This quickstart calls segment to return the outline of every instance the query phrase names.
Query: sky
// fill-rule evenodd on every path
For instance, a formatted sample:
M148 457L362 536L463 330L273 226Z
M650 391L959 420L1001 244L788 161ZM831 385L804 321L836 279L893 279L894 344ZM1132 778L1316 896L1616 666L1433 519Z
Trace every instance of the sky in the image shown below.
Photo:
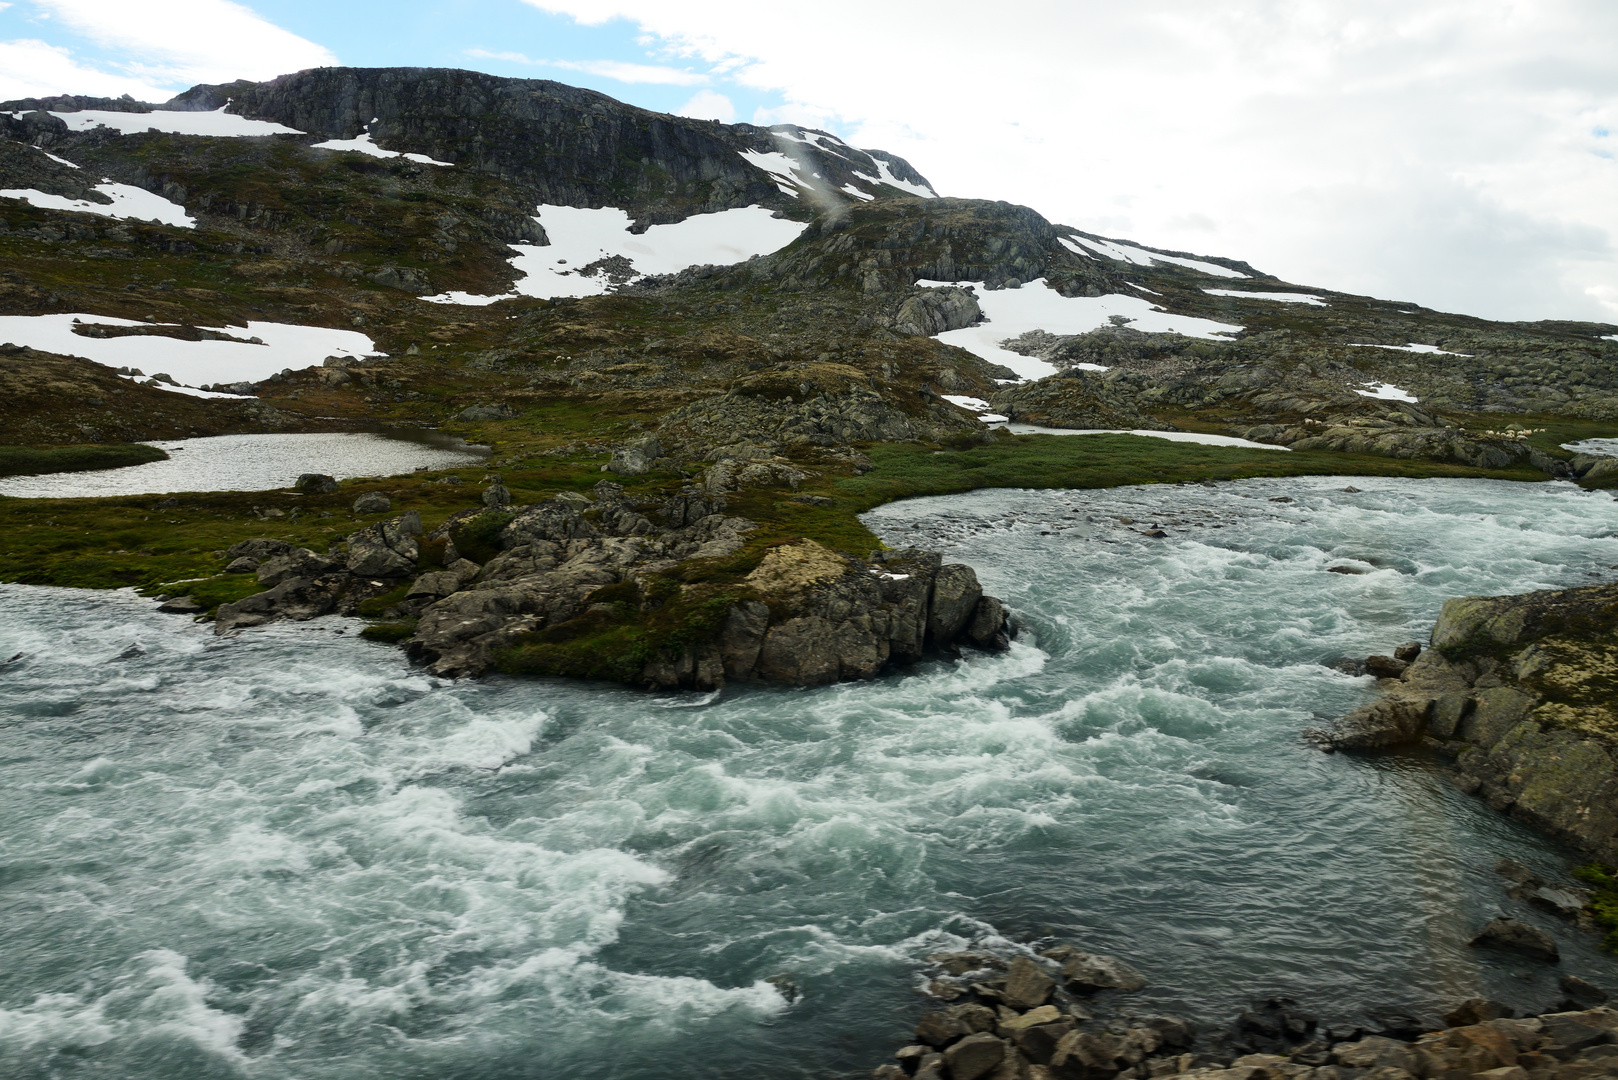
M735 122L797 122L906 157L944 194L1028 204L1056 222L1161 248L1238 258L1289 281L1498 319L1618 320L1618 3L1600 0L1006 0L996 3L821 0L809 6L741 0L279 0L0 0L0 100L57 92L163 99L196 83L255 79L325 64L449 66L574 83L649 109Z

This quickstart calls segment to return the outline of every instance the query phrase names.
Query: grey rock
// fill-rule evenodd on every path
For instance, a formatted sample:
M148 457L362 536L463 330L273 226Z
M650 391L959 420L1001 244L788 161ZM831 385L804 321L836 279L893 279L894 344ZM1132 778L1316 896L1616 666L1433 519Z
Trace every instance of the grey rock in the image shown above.
M996 597L985 595L978 600L971 619L965 627L965 638L978 648L987 651L1002 651L1010 646L1010 627L1009 614L1003 602Z
M1586 1007L1601 1005L1609 1001L1609 995L1599 987L1578 976L1567 974L1559 978L1559 987L1574 1003Z
M420 549L416 539L422 535L418 512L411 511L399 517L363 529L348 536L348 556L346 566L348 573L361 578L400 578L415 574Z
M982 592L973 569L963 564L949 564L940 567L934 576L927 630L930 640L937 645L948 645L953 643L974 613Z
M341 585L333 582L317 582L302 578L291 578L281 582L273 588L232 603L220 605L216 613L215 634L224 634L239 628L262 625L282 619L305 620L329 613L335 606Z
M945 1045L968 1034L966 1027L956 1018L946 1012L932 1012L924 1015L917 1025L914 1032L919 1041L935 1047Z
M609 470L619 475L630 476L645 475L663 452L659 440L651 435L629 442L615 450L608 465Z
M1514 1015L1513 1010L1508 1006L1494 1000L1478 997L1467 999L1443 1017L1445 1024L1451 1027L1468 1026L1502 1018L1508 1018Z
M1408 665L1406 661L1385 655L1373 655L1366 658L1363 669L1368 673L1378 678L1398 678L1404 674Z
M224 572L233 574L256 573L260 565L260 560L249 556L243 556L233 560L225 567Z
M1418 1057L1409 1045L1400 1041L1380 1036L1370 1036L1355 1042L1338 1044L1332 1048L1331 1056L1337 1064L1350 1068L1368 1069L1389 1068L1402 1070L1407 1073L1414 1073L1418 1067Z
M178 614L198 614L204 610L201 605L189 596L180 596L169 599L158 606L158 611L163 613Z
M1048 1002L1056 984L1054 979L1047 975L1037 962L1026 956L1017 956L1010 963L1003 992L1005 1004L1014 1009L1025 1011L1044 1005Z
M1117 958L1100 954L1076 953L1065 960L1060 973L1069 988L1080 993L1092 993L1103 990L1137 991L1147 986L1147 981L1141 973Z
M299 476L294 486L299 492L306 494L324 494L334 492L340 488L336 478L326 474L312 473L306 473Z
M1491 920L1469 944L1475 947L1490 947L1514 952L1550 963L1560 962L1559 950L1553 938L1537 928L1508 917L1500 916Z
M925 337L974 325L983 317L976 296L968 289L956 287L923 289L905 299L900 305L894 320L894 330L900 334Z
M1423 648L1420 642L1412 641L1398 646L1394 651L1394 658L1399 661L1408 664L1414 661L1422 654Z
M231 546L226 552L227 557L234 559L246 557L261 561L293 550L294 545L286 541L268 538L254 538L241 541Z
M512 501L512 494L504 485L496 483L485 489L481 496L483 504L490 509L498 509L509 505Z
M1337 720L1330 731L1322 736L1329 745L1338 749L1357 750L1379 749L1417 741L1426 729L1434 699L1418 692L1403 690L1388 695L1370 704L1356 709Z
M357 498L353 505L353 512L357 514L370 514L387 512L391 507L391 501L384 493L373 491L364 494Z
M294 549L290 552L268 559L261 563L256 572L259 583L269 588L289 578L297 577L314 578L341 568L338 561L328 558L308 549Z
M457 414L456 418L462 421L471 422L510 419L517 415L516 411L504 402L491 405L481 405L468 407Z
M1000 1064L1006 1054L1006 1045L997 1037L986 1031L969 1035L948 1047L944 1052L945 1061L951 1080L976 1080L989 1074Z

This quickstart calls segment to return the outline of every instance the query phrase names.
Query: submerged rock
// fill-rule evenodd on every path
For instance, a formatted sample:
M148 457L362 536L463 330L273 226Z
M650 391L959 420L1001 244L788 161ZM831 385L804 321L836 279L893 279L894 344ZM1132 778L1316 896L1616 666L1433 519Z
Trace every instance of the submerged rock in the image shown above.
M1473 947L1491 947L1515 952L1550 963L1560 962L1560 953L1555 941L1548 933L1508 917L1501 916L1492 919L1470 943Z

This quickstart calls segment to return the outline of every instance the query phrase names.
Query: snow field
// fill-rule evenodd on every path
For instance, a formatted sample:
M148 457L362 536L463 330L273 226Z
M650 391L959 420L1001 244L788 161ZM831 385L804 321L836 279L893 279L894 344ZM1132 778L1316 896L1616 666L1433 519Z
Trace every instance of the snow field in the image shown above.
M1175 432L1140 429L1073 429L1053 428L1017 423L1001 423L994 425L1016 434L1086 435L1107 434L1125 434L1164 439L1170 441L1220 446L1232 446L1291 452L1290 448L1247 440L1237 437L1191 432Z
M142 113L95 110L50 113L68 124L70 130L78 132L105 126L125 134L145 132L153 128L165 133L200 136L229 137L256 137L279 134L305 134L300 131L272 122L250 119L225 112L222 106L219 110L198 112L161 110Z
M81 313L32 316L0 316L0 340L44 351L82 357L107 366L140 368L148 377L161 372L192 388L161 387L196 396L214 396L194 388L202 384L260 381L286 368L298 369L320 364L329 355L352 357L379 355L371 339L357 331L267 322L250 322L247 327L211 327L202 329L241 338L259 337L263 345L232 341L188 341L159 336L87 337L72 332L74 322L115 326L148 326L152 323Z
M1371 386L1369 390L1355 389L1355 393L1361 396L1385 400L1393 400L1414 403L1418 402L1417 397L1402 389L1392 384L1383 382L1374 384L1365 384Z
M1141 297L1113 294L1100 297L1065 297L1047 286L1041 278L1014 289L988 290L982 282L917 281L921 287L959 286L973 289L987 321L980 325L937 334L938 340L966 349L986 360L1006 366L1024 379L1037 379L1054 373L1059 369L1037 358L1020 355L1002 347L1000 343L1034 329L1061 336L1087 332L1106 325L1114 314L1126 318L1131 329L1217 340L1219 335L1239 332L1243 327L1165 312ZM1106 370L1096 365L1081 365L1087 370Z
M614 286L604 275L579 275L579 268L618 255L631 262L635 276L673 273L700 264L728 265L777 251L794 241L808 225L774 216L774 212L757 205L695 216L676 223L652 226L639 236L629 232L632 221L627 211L615 208L587 208L541 205L534 218L544 226L550 242L548 246L511 245L518 253L511 264L525 275L516 284L514 294L542 298L581 297L608 293ZM423 298L431 302L482 305L504 298L449 293Z
M426 155L385 150L375 144L370 134L367 130L351 140L329 140L315 144L310 148L344 152L356 152L379 158L402 158L419 163L443 167L452 167L453 163L438 161Z
M1297 303L1315 306L1327 306L1326 302L1318 296L1297 293L1253 292L1240 290L1220 289L1202 289L1204 293L1215 296L1267 300L1286 303Z
M1430 345L1413 343L1401 346L1386 345L1371 343L1349 343L1349 347L1370 347L1415 353L1443 355L1468 356L1473 354L1463 354L1449 351Z
M147 221L193 229L197 221L186 214L183 207L145 189L130 185L103 183L95 186L95 190L110 196L114 201L109 205L48 194L33 189L0 189L0 198L19 199L33 206L48 209L90 213L109 218Z
M1247 278L1246 274L1213 263L1154 252L1130 245L1108 241L1094 240L1083 237L1059 237L1059 242L1073 253L1093 258L1093 254L1083 248L1088 248L1109 258L1137 265L1150 266L1156 263L1173 264L1216 276L1231 278Z

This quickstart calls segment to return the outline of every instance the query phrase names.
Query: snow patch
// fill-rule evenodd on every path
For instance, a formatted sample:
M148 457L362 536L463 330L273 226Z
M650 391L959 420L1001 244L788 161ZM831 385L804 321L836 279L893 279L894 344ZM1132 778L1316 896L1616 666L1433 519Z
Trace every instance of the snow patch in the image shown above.
M1072 240L1114 260L1150 267L1156 263L1173 264L1216 276L1232 278L1246 278L1248 275L1223 266L1200 260L1162 254L1126 244L1074 236Z
M262 380L286 368L298 369L320 365L326 356L362 357L379 354L371 339L356 331L267 322L251 322L245 327L209 327L201 329L238 338L259 337L263 344L221 340L191 341L152 335L94 338L72 333L74 322L126 327L154 325L136 321L86 313L27 316L0 316L0 340L44 351L81 357L109 366L139 368L149 376L161 372L181 383L195 385Z
M80 166L72 162L43 150L42 148L35 147L42 153L52 161L74 169L80 169Z
M885 184L914 195L924 198L938 198L937 193L929 186L900 179L894 175L888 162L874 153L867 152L877 167L879 176L874 177L856 171L854 175L873 183Z
M1286 303L1299 303L1314 306L1327 306L1325 301L1320 297L1306 294L1290 293L1264 292L1224 289L1202 289L1204 293L1215 296L1267 300Z
M1156 291L1132 282L1125 282L1131 287L1139 291L1152 295L1163 295Z
M617 287L604 273L580 274L579 270L603 259L621 257L630 264L631 277L672 273L703 264L728 265L777 251L797 239L808 224L775 217L773 212L758 205L693 216L677 223L651 226L639 236L628 232L632 222L627 211L615 208L584 208L542 205L535 216L551 241L547 246L511 245L518 253L511 264L524 275L516 284L513 294L542 298L578 297L605 294ZM437 303L488 304L506 297L478 297L448 293L422 299Z
M947 395L940 395L943 399L969 411L978 412L985 412L991 407L989 403L983 399L962 395Z
M103 183L95 186L95 190L112 197L113 203L105 204L47 194L34 189L0 189L0 197L18 199L38 208L89 213L111 218L147 221L187 228L195 228L196 220L187 215L183 207L144 189L130 185Z
M1031 330L1043 330L1056 336L1083 333L1107 325L1114 314L1127 320L1130 328L1146 332L1180 333L1186 336L1217 340L1219 335L1239 332L1243 327L1188 316L1169 314L1141 297L1114 294L1097 297L1065 297L1047 285L1041 278L1017 288L988 290L982 282L917 281L923 287L962 286L973 290L987 322L937 335L938 340L966 349L988 361L1006 366L1024 379L1039 379L1059 370L1043 360L1014 353L999 344ZM1084 365L1091 370L1106 370L1095 365Z
M1372 347L1413 353L1464 356L1470 356L1474 354L1463 354L1449 351L1430 345L1413 343L1401 346L1386 345L1371 343L1348 343L1350 347Z
M1230 446L1291 452L1290 448L1247 440L1235 437L1191 432L1175 432L1140 429L1063 429L1016 423L1003 423L995 426L1016 434L1085 435L1108 434L1125 434L1164 439L1170 441L1220 446Z
M1618 341L1618 335L1607 335L1599 337L1599 340Z
M1353 392L1359 395L1377 399L1401 401L1411 403L1417 403L1418 399L1413 395L1402 389L1392 384L1383 382L1374 384L1365 384L1372 387L1368 390L1357 389Z
M368 130L351 140L330 140L312 145L312 148L343 152L356 152L379 158L404 158L418 163L444 167L452 167L453 163L438 161L426 155L385 150L375 144Z
M797 164L786 155L777 151L765 152L749 150L737 152L749 163L771 175L780 190L795 198L801 197L799 186L806 187L811 186L797 178Z
M52 115L64 121L72 131L86 131L105 125L124 134L145 132L150 129L172 134L219 137L255 137L280 134L302 134L306 133L272 122L255 120L225 112L222 106L219 110L199 112L161 110L141 113L95 110L72 112L51 111Z

